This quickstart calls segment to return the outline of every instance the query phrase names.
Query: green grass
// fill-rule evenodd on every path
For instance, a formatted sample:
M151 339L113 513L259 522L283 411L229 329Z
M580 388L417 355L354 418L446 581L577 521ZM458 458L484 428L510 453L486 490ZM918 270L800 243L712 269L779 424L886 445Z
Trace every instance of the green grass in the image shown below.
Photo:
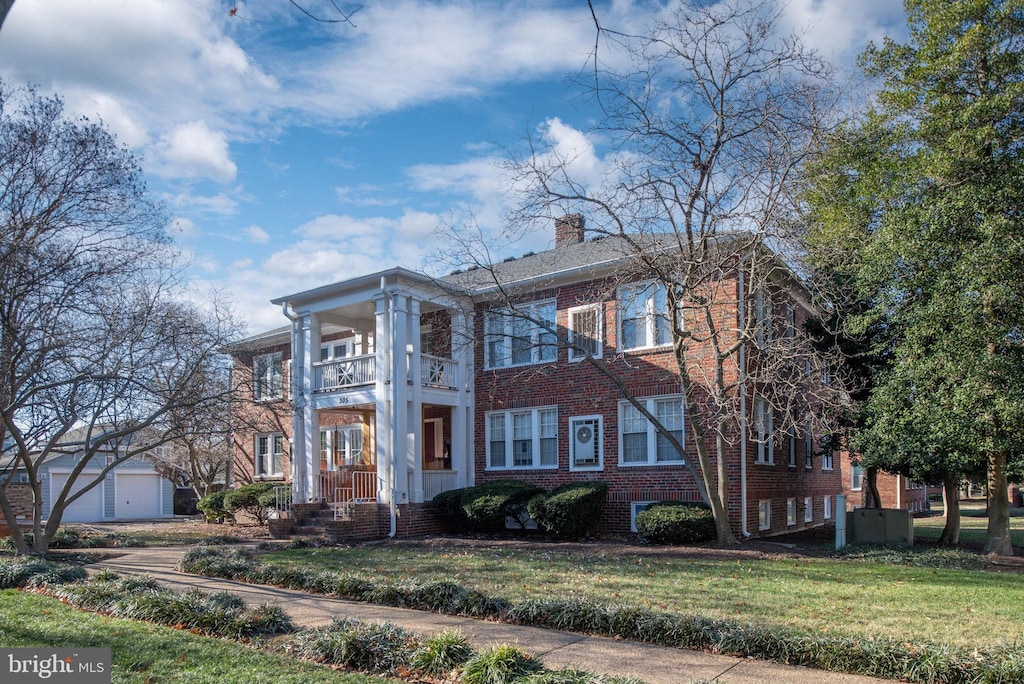
M182 682L193 684L260 684L264 683L301 684L377 684L397 681L335 671L286 656L265 652L234 642L198 636L187 632L130 620L111 618L79 610L48 597L11 590L0 591L0 643L5 647L47 646L58 647L110 647L113 660L113 682L118 684Z
M985 513L983 502L974 501L966 502L961 501L961 542L975 545L984 543L987 533L988 519ZM933 502L932 507L934 511L938 511L938 515L915 519L914 524L915 539L936 540L940 537L946 519L941 515L943 510L941 502L937 504ZM1010 508L1011 541L1015 546L1024 547L1024 509L1016 509Z
M447 550L416 545L284 551L264 555L263 562L294 567L364 573L367 577L395 581L411 577L420 580L449 579L469 588L516 602L528 598L586 598L610 604L634 604L669 613L695 613L714 618L732 618L767 626L772 625L857 636L886 636L906 641L931 640L951 644L986 644L1023 639L1020 605L1024 605L1024 582L1019 574L899 566L881 563L832 559L715 559L637 552L626 555L604 552L599 544L582 550L525 544L514 548L502 547Z

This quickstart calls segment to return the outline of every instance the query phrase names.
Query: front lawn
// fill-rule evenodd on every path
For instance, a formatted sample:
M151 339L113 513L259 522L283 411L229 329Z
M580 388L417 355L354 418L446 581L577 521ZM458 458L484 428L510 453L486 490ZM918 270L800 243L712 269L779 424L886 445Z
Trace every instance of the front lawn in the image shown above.
M610 604L635 604L666 612L743 620L766 626L781 625L793 628L866 637L888 636L901 641L929 640L951 644L977 645L1022 639L1022 626L1019 607L1024 604L1024 582L1019 574L899 566L875 562L814 558L760 558L747 553L728 554L671 552L641 547L594 545L451 543L435 540L423 543L407 543L344 549L289 550L270 553L261 559L268 564L362 573L374 579L452 580L468 588L516 602L526 598L583 597Z
M113 683L188 682L192 684L237 684L290 683L377 684L398 681L335 671L286 656L263 652L231 641L205 637L148 623L108 617L77 609L52 598L13 590L2 590L0 594L0 645L7 647L49 646L58 648L77 647L111 647L113 663Z
M961 501L961 542L965 544L978 545L985 544L988 522L983 501ZM915 539L936 540L940 537L945 521L942 515L943 509L941 502L933 502L931 508L939 514L915 519L914 524ZM1010 508L1011 539L1014 546L1024 547L1024 508L1018 509Z

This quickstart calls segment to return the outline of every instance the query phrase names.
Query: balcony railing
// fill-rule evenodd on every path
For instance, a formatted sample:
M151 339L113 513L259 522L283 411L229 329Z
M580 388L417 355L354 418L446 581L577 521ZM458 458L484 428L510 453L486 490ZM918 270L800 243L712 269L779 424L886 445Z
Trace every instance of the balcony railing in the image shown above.
M330 391L371 384L376 381L375 368L375 354L365 355L317 363L314 364L314 386L317 391Z
M457 367L457 362L451 359L425 354L421 354L421 383L425 386L449 389L456 389Z

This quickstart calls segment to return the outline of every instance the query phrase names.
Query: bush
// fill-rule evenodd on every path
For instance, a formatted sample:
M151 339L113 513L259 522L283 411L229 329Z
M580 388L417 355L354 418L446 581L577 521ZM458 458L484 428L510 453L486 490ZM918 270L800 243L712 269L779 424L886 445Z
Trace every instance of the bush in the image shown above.
M637 513L635 523L638 533L647 541L660 544L681 544L705 542L715 539L716 531L712 512L706 504L694 502L659 502Z
M497 531L506 528L506 517L512 517L524 523L522 515L529 500L543 491L540 487L529 483L513 480L501 480L465 489L461 497L461 507L470 528L480 531Z
M287 505L291 504L291 497L292 491L290 486L272 485L269 490L262 493L257 496L257 501L263 506L268 509L274 509L279 503Z
M607 494L608 485L600 481L585 481L560 486L546 494L539 494L530 499L527 507L531 517L536 521L541 528L559 538L582 538L593 532L598 523Z
M473 651L466 636L459 629L445 631L423 640L412 656L411 663L414 668L425 675L436 678L441 677L457 669L472 657Z
M447 529L454 531L461 531L465 529L467 524L466 515L462 508L462 495L472 488L460 488L439 493L431 501L431 507L443 522Z
M328 627L310 630L300 635L296 640L299 654L316 661L376 674L394 674L408 666L411 652L416 648L417 640L414 635L399 627L389 623L367 624L355 619L336 620Z
M253 517L258 524L265 524L267 520L267 507L260 498L269 493L273 497L274 484L266 483L252 483L227 492L223 500L223 508L232 515L239 511L243 511Z
M229 511L224 508L224 500L227 492L221 491L208 494L200 498L196 504L196 508L204 514L205 520L209 523L213 522L222 523L227 519L232 517Z

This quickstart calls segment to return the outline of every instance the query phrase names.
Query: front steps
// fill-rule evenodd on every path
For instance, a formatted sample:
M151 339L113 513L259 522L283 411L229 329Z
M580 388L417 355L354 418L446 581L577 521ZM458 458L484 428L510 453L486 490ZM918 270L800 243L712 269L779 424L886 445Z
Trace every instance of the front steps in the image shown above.
M324 503L294 504L285 517L269 520L269 531L272 538L316 537L329 539L333 543L341 543L377 539L382 536L379 526L379 512L377 503L346 502L339 505L337 517L333 508Z

